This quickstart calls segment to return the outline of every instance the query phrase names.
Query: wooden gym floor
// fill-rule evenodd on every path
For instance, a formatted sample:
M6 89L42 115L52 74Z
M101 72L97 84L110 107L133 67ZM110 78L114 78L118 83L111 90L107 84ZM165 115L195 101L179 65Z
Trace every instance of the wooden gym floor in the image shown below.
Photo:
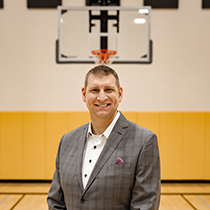
M201 184L201 183L188 184L172 183L162 183L161 195L161 199L160 210L210 210L210 183ZM46 201L47 194L51 183L0 183L0 210L46 210L48 209Z

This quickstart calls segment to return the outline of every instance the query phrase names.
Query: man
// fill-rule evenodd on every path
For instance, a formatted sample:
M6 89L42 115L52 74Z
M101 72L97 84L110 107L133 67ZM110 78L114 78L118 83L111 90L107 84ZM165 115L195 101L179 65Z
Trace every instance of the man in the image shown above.
M129 121L117 110L123 96L123 90L120 85L117 73L109 67L104 65L100 65L90 70L87 74L85 80L85 85L82 89L82 98L90 112L91 122L80 127L64 135L60 142L56 162L56 169L47 199L50 210L64 209L69 210L149 210L157 210L159 206L160 196L160 168L159 155L156 134Z

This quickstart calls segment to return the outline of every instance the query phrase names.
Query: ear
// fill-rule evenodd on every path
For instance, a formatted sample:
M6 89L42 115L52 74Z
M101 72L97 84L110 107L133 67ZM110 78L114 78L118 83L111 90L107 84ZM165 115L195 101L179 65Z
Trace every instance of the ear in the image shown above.
M82 96L83 102L86 102L86 91L84 87L83 87L81 91L82 92Z
M124 88L120 87L118 92L119 98L119 102L121 102L123 97L123 89Z

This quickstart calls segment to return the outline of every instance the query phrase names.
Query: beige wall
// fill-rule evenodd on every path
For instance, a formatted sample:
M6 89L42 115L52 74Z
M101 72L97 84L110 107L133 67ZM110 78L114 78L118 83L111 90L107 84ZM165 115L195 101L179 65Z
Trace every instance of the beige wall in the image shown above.
M210 76L210 28L209 30L210 10L201 10L201 0L185 0L179 2L179 9L175 10L153 9L151 15L151 38L154 43L153 63L150 65L111 65L119 73L122 85L125 91L124 95L124 99L120 107L121 111L210 111L210 84L209 80ZM80 89L83 84L84 74L94 65L88 64L56 64L55 59L55 41L57 38L57 9L27 9L26 4L27 0L4 0L4 9L0 9L0 111L86 111L86 108L81 99ZM63 0L63 6L84 6L85 0ZM141 6L144 4L139 0L121 0L121 6Z

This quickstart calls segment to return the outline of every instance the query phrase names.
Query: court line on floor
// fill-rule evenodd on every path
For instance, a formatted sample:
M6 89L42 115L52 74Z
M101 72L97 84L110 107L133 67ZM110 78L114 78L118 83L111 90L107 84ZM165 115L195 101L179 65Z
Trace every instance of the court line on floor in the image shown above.
M11 195L7 195L1 202L0 200L0 205L6 201L10 196Z
M203 192L195 193L197 192L193 193L185 193L181 192L179 193L161 193L161 195L210 195L210 193L204 193Z
M180 194L183 199L195 210L198 210L189 200L184 197L184 195L187 195L185 194Z
M204 200L199 196L197 195L195 196L201 201L208 207L210 208L210 205Z
M9 209L12 210L21 202L21 199L22 201L25 196L25 194L23 194L21 198Z

